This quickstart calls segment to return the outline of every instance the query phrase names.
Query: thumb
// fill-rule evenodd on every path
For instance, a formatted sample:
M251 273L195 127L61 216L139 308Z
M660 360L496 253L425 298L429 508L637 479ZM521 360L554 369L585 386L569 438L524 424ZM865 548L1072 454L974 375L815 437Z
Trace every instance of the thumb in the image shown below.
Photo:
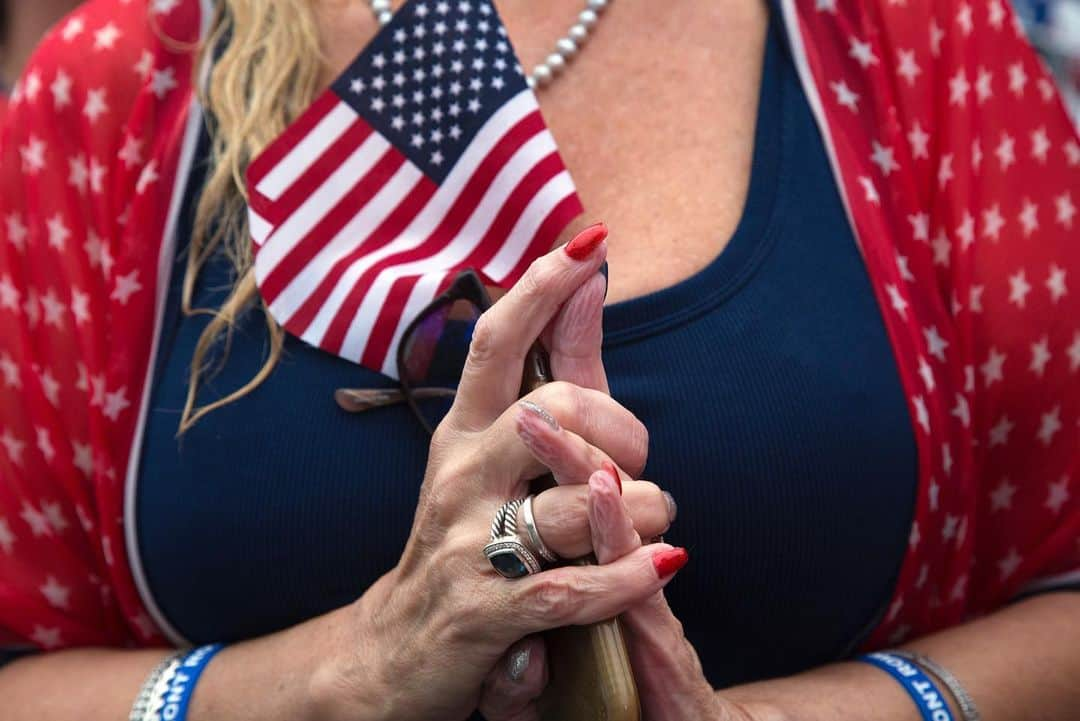
M540 696L547 684L546 648L542 636L532 635L520 640L511 646L485 679L478 704L478 709L487 721L517 721L530 718L532 702Z
M609 388L601 356L603 307L607 284L606 278L598 273L583 284L563 306L546 330L543 338L544 344L548 350L552 373L555 379L608 393Z

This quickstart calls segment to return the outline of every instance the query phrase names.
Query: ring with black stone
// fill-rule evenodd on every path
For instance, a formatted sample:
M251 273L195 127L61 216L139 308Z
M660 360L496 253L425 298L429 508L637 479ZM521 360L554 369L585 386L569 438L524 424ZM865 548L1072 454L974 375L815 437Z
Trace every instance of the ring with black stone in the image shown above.
M502 504L496 512L491 525L491 539L484 547L483 551L494 569L505 578L514 579L537 573L542 570L540 562L517 533L517 514L525 499L513 499Z

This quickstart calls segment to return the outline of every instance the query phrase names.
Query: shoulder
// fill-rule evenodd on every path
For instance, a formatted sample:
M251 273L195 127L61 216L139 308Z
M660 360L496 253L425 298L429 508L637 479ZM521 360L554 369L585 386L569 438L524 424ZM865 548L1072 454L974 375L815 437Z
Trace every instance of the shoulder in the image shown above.
M210 11L212 3L207 0L88 0L58 22L43 38L29 64L30 69L57 63L78 66L83 74L101 76L123 69L132 71L131 61L138 60L145 51L156 52L163 47L175 52L187 52L199 38L201 20Z
M14 136L35 132L63 136L67 141L95 147L115 139L145 95L147 101L162 100L169 94L190 88L191 77L178 75L178 68L189 68L198 43L205 2L198 0L89 0L54 26L37 47L10 99L7 123Z

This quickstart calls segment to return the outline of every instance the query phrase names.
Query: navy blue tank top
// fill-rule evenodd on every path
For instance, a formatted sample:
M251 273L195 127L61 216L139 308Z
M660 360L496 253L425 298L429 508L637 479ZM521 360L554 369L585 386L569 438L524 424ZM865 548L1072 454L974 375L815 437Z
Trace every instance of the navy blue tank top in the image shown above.
M681 512L665 540L689 548L691 561L669 587L668 596L715 687L798 671L848 655L887 604L908 540L917 474L914 438L892 351L817 131L778 23L774 20L766 47L751 178L743 218L722 253L702 271L673 287L606 308L604 356L613 395L648 425L652 441L645 476L673 493ZM190 642L233 641L266 634L351 602L396 563L410 530L429 439L404 406L351 416L332 400L335 388L390 386L390 380L289 337L274 373L252 393L211 413L180 438L176 437L194 347L207 318L181 316L179 302L186 240L206 171L198 163L189 181L142 449L134 524L149 591L167 619ZM268 339L261 312L252 311L240 320L225 365L199 389L200 404L219 398L251 380L263 363ZM218 307L233 281L228 261L218 256L204 269L196 289L195 306ZM208 157L206 136L197 157Z

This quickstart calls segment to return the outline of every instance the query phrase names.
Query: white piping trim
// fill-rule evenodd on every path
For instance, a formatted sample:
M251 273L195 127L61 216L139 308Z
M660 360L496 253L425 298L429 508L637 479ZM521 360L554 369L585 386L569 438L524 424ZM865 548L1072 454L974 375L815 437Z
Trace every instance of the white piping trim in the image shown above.
M840 196L860 254L865 256L846 190L842 173L820 95L807 59L805 46L799 25L795 0L781 0L782 13L794 61L802 86L824 142L829 162L835 178Z
M182 647L191 645L167 619L151 593L139 551L136 512L137 486L145 426L151 398L158 351L176 246L176 229L203 122L203 111L196 94L193 93L187 119L162 242L158 260L157 287L153 340L145 377L143 391L125 479L124 512L125 543L130 567L135 585L144 606L157 626L175 646ZM205 38L213 11L213 0L201 0L201 37Z
M139 469L145 425L151 398L158 350L176 245L176 227L201 128L203 114L200 105L193 97L186 126L164 237L159 255L157 280L158 294L156 301L154 334L134 438L126 477L124 498L125 538L130 568L140 596L148 612L158 626L176 646L190 645L168 621L153 597L142 564L138 544L136 503Z
M1027 584L1018 591L1016 595L1023 595L1028 593L1050 589L1080 583L1080 568L1072 571L1052 576L1041 578Z

